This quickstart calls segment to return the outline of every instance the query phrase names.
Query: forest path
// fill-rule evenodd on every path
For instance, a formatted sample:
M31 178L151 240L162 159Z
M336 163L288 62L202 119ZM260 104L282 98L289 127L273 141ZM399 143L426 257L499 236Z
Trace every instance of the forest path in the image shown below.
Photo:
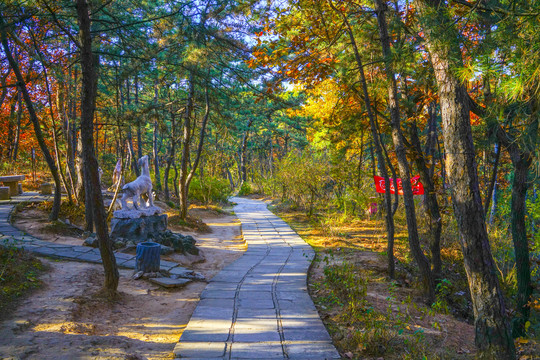
M38 255L61 259L94 263L101 263L101 256L98 248L94 248L86 246L66 244L61 244L50 241L42 240L27 234L11 225L10 218L12 211L17 204L25 202L41 202L53 199L53 195L41 195L36 192L26 192L21 195L15 196L8 200L4 200L0 201L0 244L11 245L27 250ZM117 252L114 253L118 267L131 269L135 269L135 255L128 254ZM178 275L186 273L187 269L175 262L160 260L160 268L169 272L173 275Z
M201 295L201 299L174 351L178 358L224 359L340 359L339 355L333 345L329 336L307 291L307 273L315 252L284 221L270 212L264 202L240 198L231 198L237 204L234 209L236 216L240 219L244 238L249 247L241 258L228 266L212 279Z

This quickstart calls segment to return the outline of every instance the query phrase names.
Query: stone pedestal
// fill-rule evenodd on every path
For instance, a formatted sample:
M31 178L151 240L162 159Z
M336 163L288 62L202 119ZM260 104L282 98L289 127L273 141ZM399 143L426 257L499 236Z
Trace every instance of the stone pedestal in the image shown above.
M167 230L167 214L158 215L144 216L136 218L117 218L116 215L117 211L111 222L111 232L110 236L112 240L120 238L126 239L137 243L146 241L153 238L155 234L161 233ZM134 210L128 210L132 212Z
M167 229L168 218L166 214L161 214L162 210L156 206L137 210L133 209L123 210L118 210L113 213L113 218L111 221L111 232L110 236L112 240L119 243L120 245L132 242L136 244L143 242L152 241L161 244L166 249L187 254L198 255L200 250L195 246L196 240L191 236L185 236L180 234L174 233Z

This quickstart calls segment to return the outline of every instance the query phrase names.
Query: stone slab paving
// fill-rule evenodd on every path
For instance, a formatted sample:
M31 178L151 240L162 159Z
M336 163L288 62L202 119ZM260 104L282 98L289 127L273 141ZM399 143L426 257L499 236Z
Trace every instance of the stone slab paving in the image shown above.
M94 263L101 263L100 249L84 246L60 244L39 239L25 233L17 229L10 224L10 215L16 205L23 202L40 202L54 199L52 195L41 195L36 192L26 192L21 195L14 196L9 200L0 200L0 245L13 245L27 250L38 255L61 259ZM115 252L116 260L118 267L131 269L135 269L135 255ZM162 260L160 263L160 268L175 274L179 274L189 270L180 266L176 263Z
M177 358L207 359L340 359L339 354L334 347L328 334L307 291L307 272L315 252L282 220L267 210L264 202L239 198L232 198L238 205L233 209L242 223L242 229L248 248L242 257L225 268L211 280L201 295L201 299L173 352Z

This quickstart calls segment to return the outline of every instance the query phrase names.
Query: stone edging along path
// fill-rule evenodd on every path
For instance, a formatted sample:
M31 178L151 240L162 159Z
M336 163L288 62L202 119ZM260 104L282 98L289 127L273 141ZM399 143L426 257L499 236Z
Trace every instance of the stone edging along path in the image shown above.
M242 257L225 268L212 279L201 295L201 299L174 351L177 358L209 359L340 359L339 354L333 345L329 336L307 291L307 272L315 252L283 220L271 213L263 202L241 198L232 198L238 205L233 209L242 223L243 235L249 247Z
M41 240L27 234L12 226L9 221L10 215L16 205L22 202L39 202L52 200L52 195L41 195L35 192L25 192L23 195L15 196L10 200L4 200L0 201L0 244L13 245L39 255L62 259L94 263L101 263L101 258L99 249L85 246L62 244ZM161 260L160 264L160 268L167 271L173 276L185 275L189 270L173 262ZM118 266L122 268L135 269L135 255L115 252L116 261Z
M307 273L314 255L313 249L300 238L283 220L271 213L261 201L233 198L238 205L233 209L242 223L243 236L249 247L243 256L225 268L211 280L201 295L200 301L174 350L176 358L209 359L340 359L339 354L333 345L329 336L307 291ZM9 218L15 205L23 201L41 202L52 198L29 192L0 202L0 244L10 244L44 256L84 262L101 263L99 249L83 246L59 244L38 239L23 232L10 225ZM135 268L135 255L114 252L119 267ZM161 261L161 269L169 271L171 275L183 275L188 270L173 262Z

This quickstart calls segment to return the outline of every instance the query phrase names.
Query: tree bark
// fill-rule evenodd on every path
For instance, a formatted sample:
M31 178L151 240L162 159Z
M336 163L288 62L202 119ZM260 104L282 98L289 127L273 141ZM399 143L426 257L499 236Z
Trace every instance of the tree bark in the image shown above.
M515 349L506 315L506 310L490 248L481 200L470 121L468 93L454 70L462 66L461 53L457 42L458 36L453 24L453 20L448 16L446 3L436 0L416 0L415 4L420 13L420 19L438 86L442 117L442 126L446 157L446 174L450 190L464 258L464 263L471 294L475 319L475 342L480 349L507 359L515 359Z
M525 332L524 327L530 315L530 308L528 303L532 294L531 272L528 240L527 235L527 229L525 220L526 214L526 195L528 187L528 174L533 161L534 154L537 144L539 125L539 117L533 115L533 117L528 125L526 130L522 136L526 138L525 143L520 146L518 140L513 136L506 132L500 127L497 128L497 136L501 144L505 147L509 154L514 168L514 177L512 183L511 210L511 229L514 246L518 292L517 293L517 308L519 315L513 319L512 332L514 337L523 336ZM538 109L534 109L535 105L534 100L530 100L533 108L531 112L533 114L537 113Z
M118 285L119 275L115 258L112 247L112 243L109 238L100 184L98 171L98 162L95 155L93 139L93 122L97 89L97 79L95 59L92 50L92 42L90 28L90 21L88 5L86 0L77 0L77 11L79 27L79 35L81 46L82 88L81 111L81 133L85 172L88 179L88 196L91 197L93 214L100 251L105 274L105 278L103 290L108 296L115 296Z
M423 154L416 124L414 121L411 131L411 145L413 149L413 159L419 171L420 179L424 187L425 195L425 212L428 219L430 236L430 247L432 267L433 277L435 281L441 280L442 263L440 249L440 241L442 229L442 220L434 183L433 178L433 172L428 168L426 160ZM432 163L432 168L435 166Z
M514 337L525 336L525 323L529 318L530 312L529 301L532 294L531 273L529 252L527 234L527 229L525 220L526 216L526 195L528 186L527 179L532 161L532 156L528 153L522 153L520 154L513 154L512 159L514 167L514 177L512 183L511 208L511 229L514 246L517 283L517 310L519 315L514 318L512 324L512 332Z

